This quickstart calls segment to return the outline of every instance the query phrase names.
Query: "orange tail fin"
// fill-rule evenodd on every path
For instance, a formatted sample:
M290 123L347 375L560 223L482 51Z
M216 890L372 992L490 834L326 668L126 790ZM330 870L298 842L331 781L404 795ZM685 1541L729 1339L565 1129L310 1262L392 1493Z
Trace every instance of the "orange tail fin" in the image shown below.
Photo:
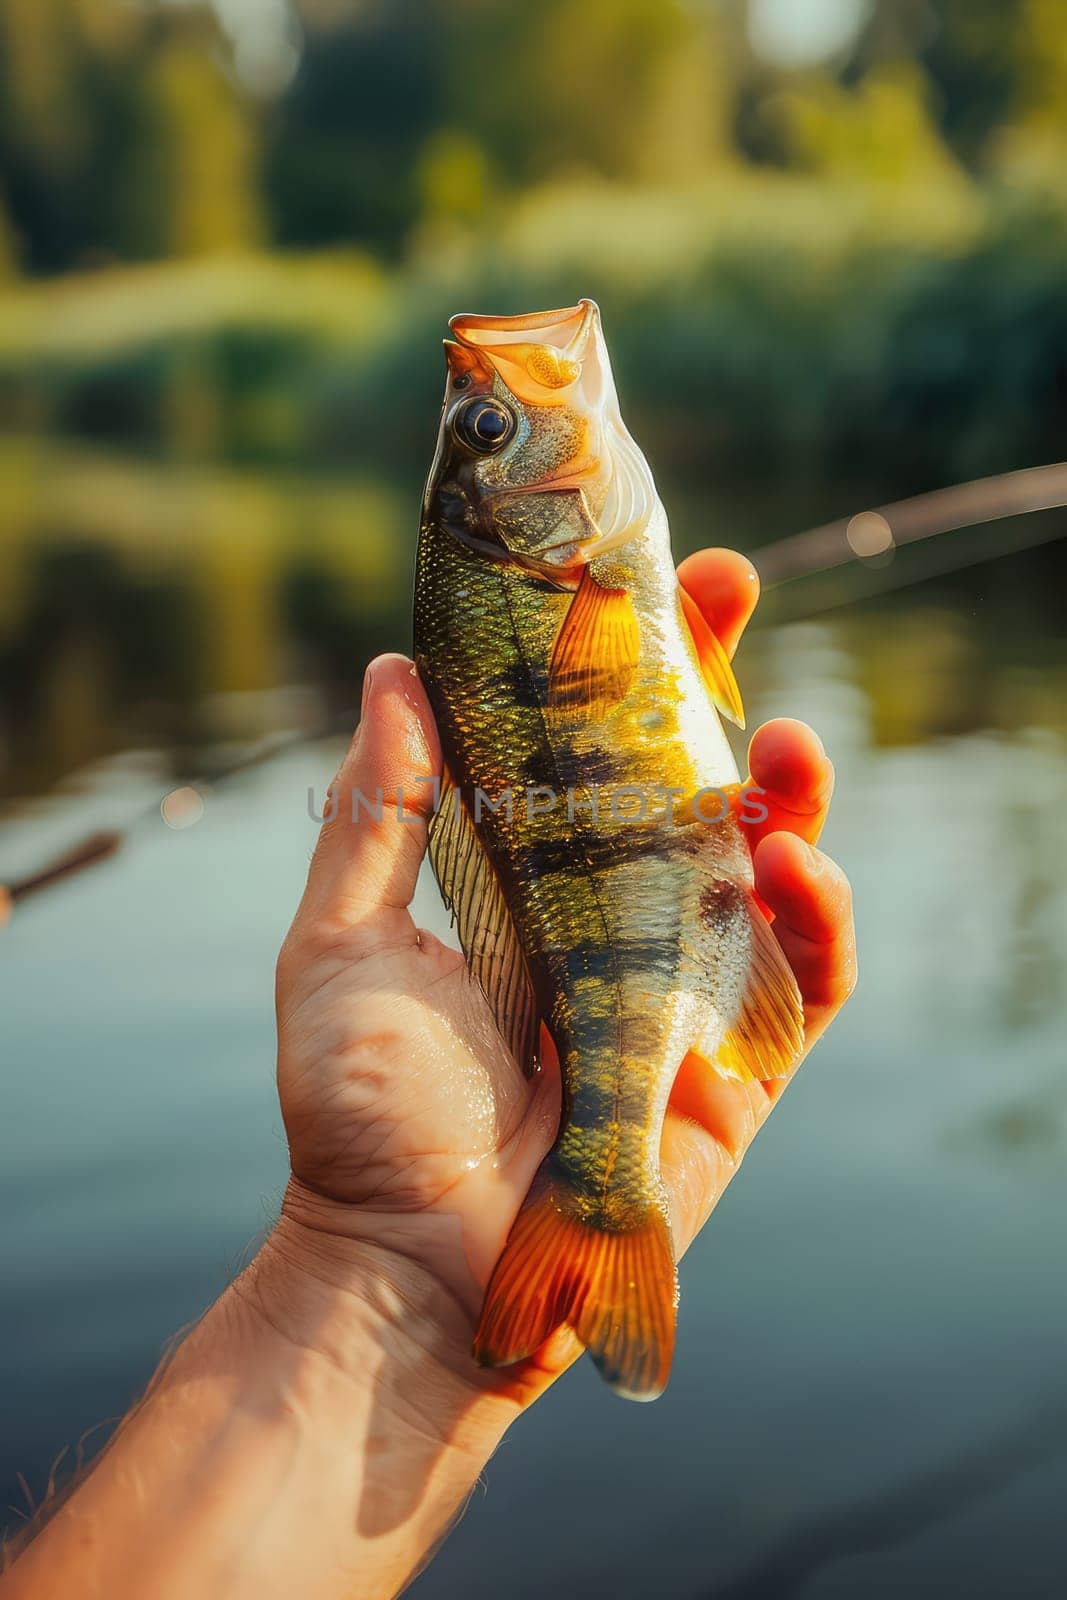
M579 1220L569 1186L549 1174L537 1179L517 1218L490 1281L473 1348L476 1359L485 1366L505 1366L530 1356L564 1322L572 1327L607 1382L628 1399L655 1399L667 1384L673 1351L677 1300L677 1280L667 1219L660 1211L651 1211L643 1225L627 1231L605 1231Z

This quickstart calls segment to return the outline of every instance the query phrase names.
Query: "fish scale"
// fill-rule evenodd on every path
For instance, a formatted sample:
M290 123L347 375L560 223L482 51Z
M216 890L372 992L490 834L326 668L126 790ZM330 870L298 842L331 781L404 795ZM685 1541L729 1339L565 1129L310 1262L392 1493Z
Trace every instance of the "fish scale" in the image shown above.
M490 1283L474 1349L480 1360L498 1366L528 1356L564 1321L573 1327L608 1381L631 1398L652 1398L666 1383L673 1344L677 1282L659 1151L664 1114L679 1064L694 1049L713 1072L767 1077L788 1070L800 1041L801 1009L795 984L753 901L751 858L733 813L716 822L700 809L700 792L736 783L737 771L715 707L740 708L732 672L715 638L686 612L671 562L668 527L646 463L621 421L596 307L584 301L572 310L526 318L455 318L439 440L422 509L415 592L416 661L439 726L450 800L432 820L431 859L472 969L490 1001L503 1037L526 1070L534 1070L540 1024L547 1026L561 1062L562 1098L559 1134L517 1218Z

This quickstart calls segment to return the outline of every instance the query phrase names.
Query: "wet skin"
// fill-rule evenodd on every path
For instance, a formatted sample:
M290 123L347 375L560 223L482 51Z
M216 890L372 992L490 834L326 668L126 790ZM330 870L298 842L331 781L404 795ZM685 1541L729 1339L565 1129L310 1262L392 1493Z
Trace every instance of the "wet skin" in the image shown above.
M501 1371L481 1371L470 1358L470 1341L488 1278L534 1173L553 1140L559 1115L559 1080L550 1051L544 1072L528 1082L510 1059L460 954L417 928L409 909L425 847L432 787L422 779L441 768L433 717L410 661L386 655L368 669L361 725L336 780L338 813L323 825L304 897L278 963L279 1084L294 1173L284 1212L295 1227L311 1229L323 1271L342 1274L354 1244L424 1269L452 1307L446 1360L453 1380L524 1406L579 1354L565 1329L527 1361ZM827 814L834 772L814 732L799 723L780 719L758 730L749 747L750 778L767 791L768 820L744 831L754 854L755 885L804 997L805 1055L850 994L855 981L855 948L848 880L815 846ZM711 1212L787 1082L743 1085L683 1067L673 1089L660 1151L677 1249L684 1250ZM758 579L747 560L729 551L705 551L682 564L680 578L731 655L758 599ZM381 822L364 812L351 823L351 792L380 790L386 801ZM401 821L389 802L400 790L408 810Z
M111 1600L224 1593L236 1600L300 1595L308 1600L386 1600L403 1589L459 1514L509 1425L579 1352L566 1330L511 1369L479 1369L469 1351L486 1281L535 1170L555 1134L560 1088L552 1070L527 1081L507 1053L460 955L418 931L408 910L426 845L426 814L344 822L352 789L432 796L422 779L438 764L437 734L411 663L391 655L369 671L361 729L340 771L338 817L323 827L304 897L278 965L279 1086L294 1172L280 1217L254 1259L176 1347L83 1481L0 1578L3 1600L32 1600L45 1593ZM768 790L770 816L755 838L755 883L804 996L807 1049L848 997L856 965L847 881L812 847L827 812L833 772L814 734L795 722L774 722L758 732L750 747L751 776ZM678 1243L683 1248L712 1210L778 1093L682 1069L663 1130L662 1157ZM683 565L681 577L728 648L734 648L758 591L749 564L727 552L708 552Z

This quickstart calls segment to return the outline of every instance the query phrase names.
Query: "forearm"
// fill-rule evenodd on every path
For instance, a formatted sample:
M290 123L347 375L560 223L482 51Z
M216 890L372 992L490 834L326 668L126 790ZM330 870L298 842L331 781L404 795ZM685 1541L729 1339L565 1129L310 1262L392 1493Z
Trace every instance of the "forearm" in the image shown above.
M119 1600L218 1595L230 1600L299 1595L305 1600L391 1596L419 1566L456 1516L516 1408L457 1368L463 1317L420 1270L377 1258L374 1251L318 1242L284 1218L254 1263L216 1303L167 1362L92 1472L0 1582L0 1600L63 1592Z

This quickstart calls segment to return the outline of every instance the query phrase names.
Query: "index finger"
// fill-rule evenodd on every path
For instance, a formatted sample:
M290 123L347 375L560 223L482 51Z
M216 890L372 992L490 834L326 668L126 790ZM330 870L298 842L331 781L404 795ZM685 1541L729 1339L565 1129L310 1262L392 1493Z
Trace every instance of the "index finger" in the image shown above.
M742 634L758 602L760 587L757 573L751 562L738 552L723 548L713 548L698 552L684 560L678 568L678 581L699 607L705 619L730 657L734 654Z

